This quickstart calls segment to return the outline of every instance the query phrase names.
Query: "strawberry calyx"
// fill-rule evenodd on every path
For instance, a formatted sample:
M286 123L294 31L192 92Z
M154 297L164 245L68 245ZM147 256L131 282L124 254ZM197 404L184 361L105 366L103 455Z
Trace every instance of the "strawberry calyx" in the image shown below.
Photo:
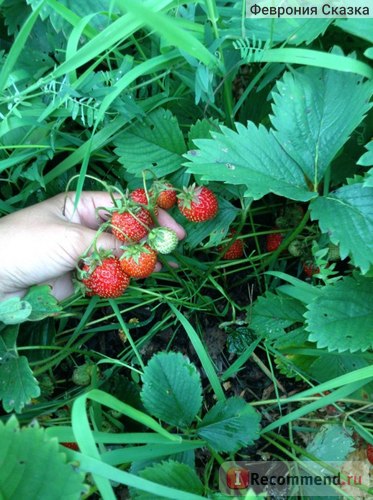
M120 260L127 259L131 259L137 264L139 264L140 259L143 254L150 254L152 251L150 247L144 242L140 243L131 245L124 245L120 247L123 251L122 255L120 256Z
M201 193L203 186L198 186L198 188L195 183L188 187L184 187L182 192L177 197L179 205L184 209L190 210L192 208L192 204L198 205L200 202L199 196Z
M97 266L102 265L103 261L108 258L112 258L115 256L111 250L98 249L100 250L94 249L94 251L88 255L84 256L81 256L79 263L78 272L78 279L82 280L89 278L92 273L93 273Z

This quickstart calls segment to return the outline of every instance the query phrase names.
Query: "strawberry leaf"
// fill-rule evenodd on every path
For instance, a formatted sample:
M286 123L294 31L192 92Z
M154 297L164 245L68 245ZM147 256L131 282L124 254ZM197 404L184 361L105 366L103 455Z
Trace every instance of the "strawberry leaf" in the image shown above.
M28 320L33 321L38 321L45 318L49 316L53 316L58 315L58 313L62 311L62 307L58 305L57 299L51 294L51 290L50 286L46 285L37 286L31 287L27 294L25 295L24 300L28 302L32 308L31 314L29 315Z
M358 126L370 108L369 99L372 93L372 87L370 83L362 83L362 78L352 73L344 73L318 68L309 68L285 74L282 80L277 83L277 91L272 94L274 101L273 110L274 114L271 118L272 125L276 128L275 136L285 151L303 171L315 188L322 179L330 163L348 139L353 130ZM340 54L340 50L333 51Z
M20 428L16 417L12 416L6 424L0 421L0 440L1 444L0 451L0 481L2 498L16 498L20 499L29 498L48 498L70 500L79 498L84 491L83 476L78 470L67 463L66 454L61 452L56 439L48 437L45 430L40 428L37 422L28 427Z
M34 398L40 396L40 389L36 379L35 379L25 356L18 356L16 347L19 325L12 325L1 330L0 339L0 399L6 412L10 412L14 410L18 413Z
M144 371L143 379L144 385L141 393L141 397L144 405L148 412L154 416L172 425L179 427L188 427L196 416L201 407L202 401L201 393L202 389L200 376L195 366L184 356L180 353L167 352L162 352L152 357Z
M349 255L353 264L361 268L362 272L365 274L373 263L373 187L365 187L360 183L347 185L324 197L320 197L311 204L311 217L313 220L318 219L321 230L325 233L329 234L332 243L339 244L341 257L343 259Z
M188 465L171 460L169 460L146 468L139 472L139 476L149 481L173 488L177 489L180 495L184 492L186 498L188 497L187 493L198 495L202 495L204 489L202 484L195 471ZM133 489L132 492L131 498L138 500L153 500L155 494Z
M202 180L209 181L220 181L231 184L246 186L245 196L259 199L270 192L296 200L307 201L318 195L309 191L304 175L299 167L285 152L275 138L273 134L261 125L257 127L250 121L246 127L236 122L237 133L224 126L220 127L221 133L212 133L213 139L198 139L194 141L199 150L189 151L185 156L191 163L185 163L188 172L199 175Z
M216 451L232 452L249 445L259 438L259 429L260 415L248 404L242 398L234 397L227 400L219 402L209 410L198 427L198 435L207 441L212 448Z
M290 297L278 295L269 292L265 295L258 298L249 314L251 318L250 326L258 335L266 337L267 339L276 340L285 334L285 329L296 323L303 323L303 315L305 311L304 305L300 301Z
M371 298L373 294L373 279L361 277L357 279L348 277L331 285L323 287L319 296L308 305L306 315L306 329L309 333L309 340L317 343L319 348L325 347L330 351L348 352L365 351L373 347L373 304Z
M129 130L124 132L118 136L114 143L116 147L115 152L119 158L119 162L123 165L127 172L141 178L144 170L148 169L154 173L159 179L179 169L183 161L182 155L186 149L184 139L176 118L172 115L170 111L160 108L150 114L141 122L135 124Z
M0 303L0 321L8 325L13 324L17 324L27 320L31 313L32 309L31 305L27 301L22 300L18 297L13 297Z
M185 156L189 161L186 165L188 171L207 181L215 180L233 184L242 184L246 186L246 196L258 199L271 192L294 200L307 201L317 196L317 187L332 160L370 109L369 100L372 93L371 83L362 83L362 78L352 73L342 73L330 70L309 67L286 73L277 85L277 91L272 93L274 101L271 121L274 129L268 130L261 125L258 127L250 121L246 127L236 122L236 132L221 125L221 133L211 133L213 139L198 139L194 141L199 150L191 150Z

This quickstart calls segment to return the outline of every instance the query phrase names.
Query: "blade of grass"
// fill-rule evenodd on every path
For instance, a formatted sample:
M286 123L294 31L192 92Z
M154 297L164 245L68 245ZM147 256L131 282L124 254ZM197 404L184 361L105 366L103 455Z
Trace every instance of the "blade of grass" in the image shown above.
M248 347L222 375L221 380L225 381L236 374L243 366L251 356L261 340L262 339L258 338Z
M91 61L100 54L105 51L110 51L113 46L119 41L123 41L134 32L141 27L142 22L131 13L124 15L109 25L100 33L82 47L68 60L64 62L49 75L48 79L55 79L76 69ZM145 3L143 7L155 12L162 10L169 7L173 4L173 0L151 0Z
M175 23L173 19L162 13L153 11L140 2L136 2L132 0L126 0L121 2L126 11L130 12L143 24L147 25L154 31L158 33L176 47L192 56L207 66L218 66L219 62L215 56L194 36L186 30L182 29Z
M315 411L329 404L332 404L354 392L366 384L366 380L360 380L360 381L351 383L344 386L323 397L318 400L303 406L292 412L280 418L262 429L261 433L265 433L287 424L307 414Z
M101 457L104 462L113 466L129 463L141 460L149 460L197 449L205 446L205 441L194 441L196 442L159 444L155 446L152 444L144 446L135 446L113 450L102 454Z
M215 371L213 364L200 339L197 333L193 327L190 323L182 314L172 303L168 302L168 305L184 328L199 358L208 378L214 392L216 396L219 401L224 401L226 397L222 388L220 384L219 379Z
M356 73L369 79L373 79L373 70L370 66L363 62L349 57L314 50L293 48L280 48L276 49L263 50L248 57L248 62L264 63L262 62L272 63L276 62L290 64L298 64L318 67L345 72Z

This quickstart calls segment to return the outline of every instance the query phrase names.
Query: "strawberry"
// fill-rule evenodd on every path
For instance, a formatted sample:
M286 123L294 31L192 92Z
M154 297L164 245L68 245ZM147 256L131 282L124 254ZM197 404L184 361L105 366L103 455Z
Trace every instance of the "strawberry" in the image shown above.
M131 200L137 203L144 205L148 205L148 200L145 189L141 188L138 188L131 192L129 196Z
M244 253L244 242L241 240L237 239L230 245L229 245L222 257L222 259L227 260L233 260L238 259L242 257ZM237 231L233 230L229 233L229 236L233 236L236 232ZM223 250L224 246L217 247L219 252Z
M148 229L154 225L149 211L141 207L137 207L130 210L118 211L114 211L111 218L112 232L117 239L128 242L138 242L148 234Z
M281 244L283 240L283 235L279 233L272 233L267 235L266 240L266 248L268 252L274 252Z
M320 268L317 266L311 261L307 261L303 263L303 270L307 277L311 277L314 275L319 273L320 272Z
M129 196L131 200L137 204L139 204L147 206L151 209L153 209L155 215L158 215L158 208L156 204L154 203L154 199L151 192L148 193L149 197L148 199L145 189L141 188L138 188L131 192Z
M91 383L91 379L92 373L94 368L93 365L85 364L78 366L74 369L72 376L72 380L76 385L81 386L86 386L90 384Z
M157 252L163 254L168 254L172 252L176 248L178 244L178 239L177 235L175 231L169 228L161 226L153 229L149 232L148 239L149 246Z
M177 199L177 195L175 190L171 184L169 183L164 183L164 188L158 194L156 202L159 207L163 209L168 210L172 208L176 203Z
M79 447L77 443L75 442L61 442L60 444L65 447L70 449L74 451L79 451Z
M86 288L86 293L88 296L97 295L103 298L113 298L120 297L128 286L131 278L123 272L120 262L118 258L110 256L100 255L95 254L86 259L83 268L80 272L80 277L82 282Z
M288 251L292 256L299 257L302 255L303 251L303 244L301 240L297 239L295 239L290 243L288 247Z
M366 453L368 461L373 465L373 445L368 443Z
M147 244L143 245L139 244L124 247L124 252L120 258L120 263L123 270L128 276L135 278L146 278L153 272L157 261L157 253Z
M189 220L195 222L203 222L212 219L217 215L218 209L218 202L214 193L209 189L204 186L197 187L193 184L191 187L186 189L183 193L178 195L177 200L179 211Z

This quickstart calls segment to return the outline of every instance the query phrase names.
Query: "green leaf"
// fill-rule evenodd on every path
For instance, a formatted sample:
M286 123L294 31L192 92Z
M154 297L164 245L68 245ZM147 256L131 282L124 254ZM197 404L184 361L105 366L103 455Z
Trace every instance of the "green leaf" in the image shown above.
M231 452L236 451L245 446L251 445L255 440L259 438L259 431L260 415L247 403L241 398L235 397L217 403L204 417L197 430L199 436L207 441L210 446L216 451Z
M249 122L246 128L242 124L236 123L237 132L221 126L221 133L211 133L213 139L198 139L194 141L199 150L195 151L189 151L185 156L191 163L185 163L188 172L201 176L201 179L210 181L215 180L237 185L246 185L245 196L252 197L258 199L271 192L282 196L301 201L307 201L318 195L309 191L303 172L293 159L288 156L273 134L261 125L257 128L253 123Z
M147 116L143 121L135 124L128 130L119 135L114 142L116 147L115 152L119 158L119 162L123 165L127 172L131 173L138 177L142 177L143 171L147 169L153 172L159 178L166 176L179 169L183 161L182 155L186 149L184 139L176 118L172 115L170 111L160 108Z
M354 442L345 426L332 424L330 425L323 425L309 444L308 444L306 449L308 453L314 455L319 459L326 462L343 462L347 456L354 448Z
M360 277L356 280L348 277L331 285L323 287L322 292L319 297L309 304L305 315L307 323L306 330L310 333L309 340L316 342L319 348L327 347L329 351L337 351L341 352L348 351L353 352L366 350L373 347L373 304L371 299L373 295L373 279Z
M61 452L56 438L49 438L46 434L44 429L39 428L37 423L31 426L20 429L17 420L13 415L6 424L0 421L0 497L6 499L49 499L78 500L86 488L83 483L83 475L66 462L66 454Z
M192 493L198 495L202 495L204 490L203 485L196 473L191 467L185 464L170 460L169 460L144 469L139 474L139 476L150 481L180 490L184 492ZM144 491L136 490L132 490L131 498L138 500L153 500L155 495ZM156 497L163 500L165 497Z
M28 319L32 321L38 321L45 318L49 316L53 316L58 315L58 313L62 311L62 307L58 305L57 299L51 294L51 290L50 286L46 285L32 286L24 298L32 307L32 311Z
M24 321L30 316L32 308L30 304L22 299L21 301L19 297L13 297L4 301L0 302L0 321L8 325L20 323Z
M21 412L24 406L30 402L32 398L37 398L40 394L40 389L36 380L29 366L26 356L17 357L7 355L0 364L0 399L6 412L16 411L17 413Z
M251 318L250 326L258 335L263 336L269 339L275 339L279 338L285 334L285 329L297 322L303 322L303 315L305 311L304 305L299 301L291 297L281 296L269 292L265 295L258 298L249 314Z
M250 36L260 40L266 41L270 39L274 42L285 42L291 45L299 45L303 43L309 44L311 42L326 30L332 21L331 19L315 19L299 18L263 19L258 18L254 19L245 19L245 27L246 33L250 33ZM233 19L229 19L229 23L236 29L235 34L240 37L242 34L242 15L239 8L236 15Z
M331 424L322 426L313 439L307 446L306 451L315 456L320 460L326 462L335 466L339 471L348 454L354 450L354 442L350 435L352 431L341 425ZM336 491L329 485L318 486L314 485L305 485L304 492L307 498L314 499L321 497L327 500L331 500L335 498ZM325 475L325 468L320 464L305 457L303 463L306 470L311 470L315 475L320 476ZM302 462L300 463L301 469L300 475L302 473Z
M188 147L193 150L194 146L193 141L196 139L206 138L210 138L211 131L219 132L219 121L216 119L209 119L205 118L201 120L199 118L193 125L192 124L188 133Z
M373 44L373 24L372 19L356 18L349 18L347 19L338 19L334 21L334 24L344 31L353 35L364 39Z
M322 231L329 234L332 243L339 244L341 257L343 259L350 255L352 263L361 268L363 273L367 272L373 263L373 188L369 187L365 187L360 183L344 186L334 192L324 197L318 198L315 202L311 204L311 216L312 220L319 220L319 224Z
M372 93L372 86L371 82L362 83L362 78L354 74L309 67L303 71L299 70L291 73L285 73L283 79L277 82L277 91L272 94L274 101L273 109L274 115L270 119L276 130L275 135L282 147L306 175L313 185L315 190L322 179L329 165L340 149L345 143L354 129L358 126L370 108L369 99Z
M188 427L196 416L202 405L202 398L201 394L202 390L200 376L195 366L190 362L188 358L179 353L171 353L162 352L152 357L144 371L141 397L145 407L149 413L162 420L172 425L179 427Z
M363 154L360 158L357 163L358 165L367 166L372 166L373 164L373 141L370 141L366 146L367 152Z

